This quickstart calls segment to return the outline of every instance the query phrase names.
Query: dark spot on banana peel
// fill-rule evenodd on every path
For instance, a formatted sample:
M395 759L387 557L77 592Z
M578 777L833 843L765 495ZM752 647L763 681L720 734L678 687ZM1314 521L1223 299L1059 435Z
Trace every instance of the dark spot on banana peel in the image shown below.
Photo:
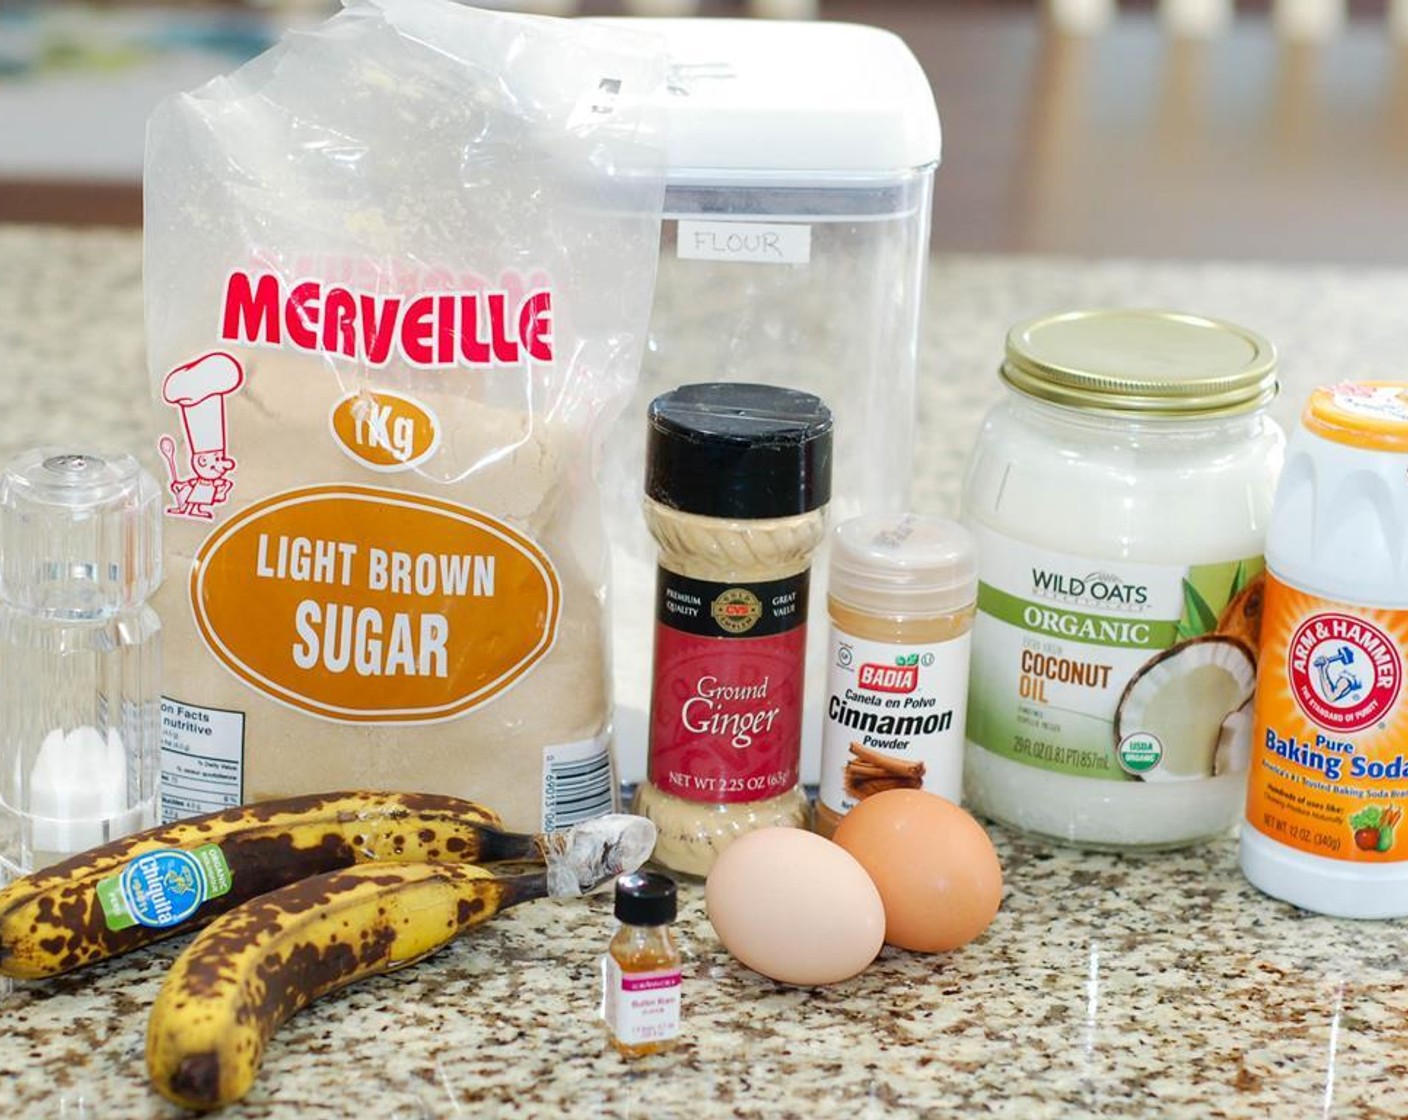
M467 899L462 899L458 902L456 918L458 925L463 927L469 924L472 918L483 911L486 905L484 900L478 897Z
M441 814L452 820L459 820L471 815L481 816L490 824L501 827L501 820L497 813L485 807L463 799L445 795L422 793L397 793L395 798L410 811L419 814Z
M311 942L299 944L280 957L272 957L260 963L256 975L262 995L253 1010L258 1021L277 1026L312 999L338 986L361 971L363 961L374 961L386 955L389 945L383 941L363 948L360 953L347 943L320 946Z
M251 1004L242 1002L236 1009L235 1014L235 1018L236 1024L242 1027L247 1027L254 1023L256 1017L255 1008ZM242 1044L242 1048L247 1047L247 1039L246 1043Z
M330 873L285 885L272 902L267 895L247 901L235 916L239 920L227 922L223 928L207 934L188 959L187 988L197 996L211 995L221 984L221 975L233 972L235 963L247 950L250 942L275 935L299 915L327 906L341 894L359 885L394 886L406 882L404 877L391 868L384 874L354 876ZM350 954L351 948L344 944L338 947Z
M170 1077L169 1085L171 1093L186 1103L199 1107L215 1107L221 1103L220 1082L220 1060L217 1053L205 1051L184 1056Z
M391 951L395 943L395 932L388 927L379 927L372 932L363 947L360 954L360 963L365 968L389 959Z

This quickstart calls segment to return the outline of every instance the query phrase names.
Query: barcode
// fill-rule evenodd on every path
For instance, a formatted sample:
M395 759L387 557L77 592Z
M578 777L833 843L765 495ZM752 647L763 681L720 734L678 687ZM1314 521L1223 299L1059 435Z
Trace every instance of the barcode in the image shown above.
M591 740L581 743L547 748L544 753L543 827L545 831L565 828L612 811L616 806L616 786L610 752L604 741Z

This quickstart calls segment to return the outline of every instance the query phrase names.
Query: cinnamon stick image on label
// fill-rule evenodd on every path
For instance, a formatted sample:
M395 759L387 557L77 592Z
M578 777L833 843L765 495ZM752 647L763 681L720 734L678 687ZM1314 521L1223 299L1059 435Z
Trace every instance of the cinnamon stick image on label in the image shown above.
M853 741L849 746L850 756L844 768L844 787L847 794L859 800L888 789L918 789L923 787L925 764L920 760L906 760L869 749Z

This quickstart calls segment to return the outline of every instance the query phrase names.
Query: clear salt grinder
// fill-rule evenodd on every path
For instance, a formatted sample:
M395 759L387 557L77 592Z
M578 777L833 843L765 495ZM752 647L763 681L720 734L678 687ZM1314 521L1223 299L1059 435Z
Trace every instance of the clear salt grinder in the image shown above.
M161 581L160 526L161 494L153 478L129 455L100 456L41 449L20 454L0 473L0 883L115 838L156 824L159 787L160 622L146 602Z

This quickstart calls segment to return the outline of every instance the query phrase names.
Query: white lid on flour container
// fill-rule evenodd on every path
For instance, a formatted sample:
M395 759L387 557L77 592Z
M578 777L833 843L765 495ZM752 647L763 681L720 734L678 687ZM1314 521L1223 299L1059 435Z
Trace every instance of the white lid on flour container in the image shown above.
M900 37L878 28L846 23L711 19L611 19L600 21L664 37L670 66L667 158L671 180L707 178L709 171L883 173L936 165L942 152L940 123L931 88L915 56Z

